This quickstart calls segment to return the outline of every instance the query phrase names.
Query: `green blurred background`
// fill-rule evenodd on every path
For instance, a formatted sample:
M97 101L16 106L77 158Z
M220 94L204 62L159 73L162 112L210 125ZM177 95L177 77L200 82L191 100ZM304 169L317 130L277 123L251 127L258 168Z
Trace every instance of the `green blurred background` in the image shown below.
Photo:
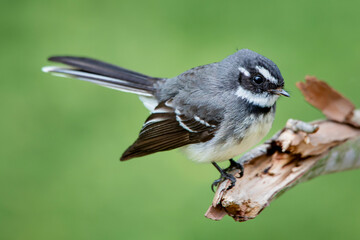
M360 171L351 171L325 176L297 186L274 202L254 220L238 224L228 217L218 223L203 217L213 197L209 184L219 175L211 165L201 165L190 162L177 150L153 155L125 162L119 162L120 155L135 139L148 113L136 96L107 89L72 79L57 78L41 72L39 68L50 63L45 59L51 55L64 54L94 57L157 77L172 77L192 67L218 61L242 48L248 48L263 54L277 63L286 81L286 88L293 95L290 99L280 98L277 114L271 134L280 129L289 117L308 121L324 117L319 112L307 104L295 86L295 82L302 81L307 73L325 80L348 97L359 107L360 97L359 93L360 25L360 1L352 1L200 1L189 0L177 1L137 1L33 0L29 1L1 1L0 76L1 135L0 170L0 239L248 239L358 239L360 222Z

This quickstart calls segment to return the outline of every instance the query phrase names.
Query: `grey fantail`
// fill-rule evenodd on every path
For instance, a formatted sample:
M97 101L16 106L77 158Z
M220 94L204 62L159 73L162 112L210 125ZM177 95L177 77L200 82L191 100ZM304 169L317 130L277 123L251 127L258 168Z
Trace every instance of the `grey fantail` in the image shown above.
M87 58L63 56L50 57L49 60L66 64L72 67L44 67L43 71L87 81L118 90L137 94L146 107L150 110L150 115L144 123L137 139L122 155L121 160L123 161L161 151L181 148L188 157L197 162L210 162L221 172L221 178L215 181L212 186L217 185L222 179L229 179L232 183L230 188L235 184L236 178L227 172L234 168L241 169L241 177L243 173L242 163L235 162L232 158L248 150L260 141L270 130L274 118L276 102L280 94L289 97L288 93L284 90L284 80L277 66L269 59L248 49L242 49L229 56L222 61L193 68L173 78L155 78L103 62ZM221 169L215 162L230 160L231 166L226 169Z

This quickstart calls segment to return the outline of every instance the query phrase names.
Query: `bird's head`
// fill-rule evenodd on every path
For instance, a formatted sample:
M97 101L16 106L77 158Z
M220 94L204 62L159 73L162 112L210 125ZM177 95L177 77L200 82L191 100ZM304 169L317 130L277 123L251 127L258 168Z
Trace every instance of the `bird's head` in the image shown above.
M232 69L231 73L234 84L236 95L256 105L263 107L269 107L275 104L276 101L280 95L288 97L290 96L284 89L284 80L277 65L269 59L257 53L247 49L241 49L221 62L229 69Z

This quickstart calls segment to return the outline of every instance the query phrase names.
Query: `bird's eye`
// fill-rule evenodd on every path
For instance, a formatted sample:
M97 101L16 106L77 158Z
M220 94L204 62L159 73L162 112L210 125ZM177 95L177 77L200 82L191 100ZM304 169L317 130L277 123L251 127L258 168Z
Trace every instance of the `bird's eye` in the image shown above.
M260 75L257 75L253 77L253 81L257 84L262 84L264 82L264 78Z

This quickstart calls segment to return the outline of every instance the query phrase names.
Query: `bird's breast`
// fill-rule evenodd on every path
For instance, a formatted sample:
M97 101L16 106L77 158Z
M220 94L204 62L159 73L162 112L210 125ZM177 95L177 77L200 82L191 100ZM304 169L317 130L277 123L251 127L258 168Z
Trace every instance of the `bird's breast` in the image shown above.
M251 124L246 124L244 129L244 124L240 123L235 127L234 132L239 134L231 134L227 136L221 136L223 125L215 135L214 138L207 142L188 145L182 148L186 155L192 160L199 163L218 162L228 160L249 150L261 141L267 134L271 128L274 119L274 115L271 111L270 113L256 116L250 115L247 120ZM241 128L243 128L239 131L236 131Z

